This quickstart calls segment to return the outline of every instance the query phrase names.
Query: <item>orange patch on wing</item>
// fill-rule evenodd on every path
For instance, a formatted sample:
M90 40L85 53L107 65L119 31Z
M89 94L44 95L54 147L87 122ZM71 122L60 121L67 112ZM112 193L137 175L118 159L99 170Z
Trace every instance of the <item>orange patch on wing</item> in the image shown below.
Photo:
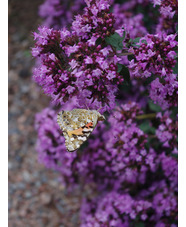
M90 122L84 126L89 129L89 128L93 127L93 123L91 122Z
M81 128L71 131L67 131L67 132L70 138L73 134L78 136L79 135L83 135L83 128Z
M69 137L71 137L73 134L77 136L79 135L83 135L83 128L86 127L87 129L91 129L89 128L93 127L93 123L91 122L89 122L89 123L85 125L85 126L75 130L69 131L67 131Z

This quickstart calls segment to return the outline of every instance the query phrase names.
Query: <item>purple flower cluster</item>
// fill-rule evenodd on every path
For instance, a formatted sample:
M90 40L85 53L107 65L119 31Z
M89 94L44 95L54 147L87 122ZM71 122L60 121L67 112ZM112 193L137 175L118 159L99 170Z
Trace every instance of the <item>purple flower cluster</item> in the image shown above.
M158 182L154 182L147 190L142 191L135 197L127 193L122 194L114 191L107 193L95 199L90 199L84 200L82 205L81 212L81 218L82 222L81 227L89 226L90 227L99 226L108 227L115 226L128 227L135 224L135 223L142 224L145 226L154 226L158 227L165 226L169 226L176 227L177 211L177 200L175 192L170 188L168 186L164 180Z
M151 213L152 215L150 219L151 220L155 222L155 226L178 226L176 225L177 215L177 194L173 187L172 189L165 180L159 180L161 181L156 181L152 183L152 184L148 189L144 190L142 190L139 194L139 196L142 200L142 198L147 199L148 198L151 202L151 206L155 213Z
M169 181L170 182L170 186L173 190L177 191L178 181L178 163L177 159L172 156L167 156L164 151L160 156L161 162L161 166L164 173L164 174ZM166 167L168 166L169 168Z
M39 27L39 33L34 33L34 38L36 41L35 48L32 49L33 56L40 60L41 64L34 71L34 78L37 83L42 86L44 92L51 96L55 103L62 104L68 101L73 97L78 97L79 107L85 108L85 104L91 108L97 109L103 106L102 111L113 108L115 105L115 94L117 90L117 85L121 84L124 80L122 76L117 71L117 63L119 59L113 49L102 40L107 36L109 36L115 32L113 25L115 20L112 14L108 12L109 4L105 1L97 1L95 4L90 1L85 9L85 13L81 16L80 15L76 16L72 26L72 30L71 32L65 29L61 30L56 30L43 27ZM99 39L101 39L99 43L95 42Z
M110 127L106 130L105 126L100 126L95 130L93 139L89 139L89 146L85 150L81 161L77 164L81 175L82 176L89 181L96 182L97 186L102 190L105 188L110 187L117 189L121 188L123 183L127 182L130 184L134 184L138 182L142 184L145 182L146 174L149 171L154 172L157 166L156 159L156 154L152 148L148 150L144 147L147 137L142 130L140 130L136 123L134 123L136 114L141 112L137 104L133 103L130 103L123 105L119 108L109 117L108 122L110 123ZM83 165L81 164L83 159ZM102 133L104 130L104 134Z
M116 227L121 226L130 226L130 222L131 223L135 220L138 215L138 221L145 221L147 218L147 212L150 211L151 207L152 206L150 202L142 200L136 200L129 195L128 193L122 194L121 194L114 191L111 192L106 194L97 199L90 202L91 201L84 201L82 205L81 212L82 215L81 218L83 221L81 225L81 227L85 227L87 226L91 227L102 226L106 227L107 226L111 226Z
M171 34L176 32L176 28L178 24L177 22L178 12L178 1L176 0L164 0L156 1L158 0L153 0L154 6L154 7L156 6L160 7L159 11L161 16L159 18L159 22L157 26L156 27L156 32L158 33L162 31L163 31L167 34Z
M132 38L141 37L147 34L147 30L144 25L143 18L143 14L140 13L134 16L132 12L126 10L126 5L125 3L121 5L119 4L115 4L113 7L113 13L116 19L115 24L115 28L118 29L124 28L124 29L127 34L127 38Z
M176 38L177 34L166 35L165 33L159 33L155 35L148 34L143 38L139 39L139 47L130 50L134 53L134 59L130 61L129 66L131 72L131 76L138 78L145 78L152 77L155 79L151 82L149 90L150 97L154 102L158 104L164 109L177 105L177 100L178 84L177 75L173 73L173 69L176 64L176 58L177 56L176 51L177 43Z
M78 36L82 37L82 39L86 39L89 43L89 46L94 45L96 40L99 38L103 39L109 35L114 33L114 29L113 27L115 20L115 19L112 13L109 13L109 10L110 6L108 2L104 0L94 1L96 2L87 0L87 5L89 5L85 8L85 12L83 15L79 15L75 16L75 19L72 24L72 29L76 32Z
M177 17L177 1L171 0L138 0L126 1L122 4L105 0L85 0L86 6L83 13L75 16L71 27L69 25L76 10L81 13L82 1L70 1L73 5L57 0L46 0L40 9L40 13L46 18L45 23L53 28L39 27L38 33L34 33L35 46L32 50L33 56L38 60L38 64L34 71L34 79L59 107L45 109L36 115L35 127L38 133L37 148L39 156L39 161L48 168L52 168L60 173L62 184L66 186L67 190L81 188L83 200L81 205L80 218L82 227L125 227L134 226L177 227L177 209L178 180L177 140L178 122L176 114L178 84L177 71L177 35L176 31ZM71 110L75 108L88 108L103 112L106 118L106 122L99 122L88 140L83 144L79 150L72 153L66 151L64 137L57 123L57 113L61 110ZM109 11L111 2L114 4ZM67 7L72 7L70 12ZM66 24L68 28L63 28Z
M108 120L110 127L101 124L98 125L89 141L88 147L81 151L70 153L66 152L64 144L64 139L56 122L56 112L48 108L36 116L36 127L38 134L37 150L39 154L39 160L48 167L56 170L61 173L63 184L71 188L83 182L83 185L95 183L91 190L96 189L103 194L99 199L99 194L95 197L86 201L82 205L81 214L82 226L129 226L129 223L135 223L137 216L139 221L144 222L148 225L162 226L169 223L169 219L176 221L177 217L177 197L176 193L177 187L177 159L163 152L158 155L153 148L146 149L145 145L147 141L147 135L140 129L136 123L136 117L141 116L142 112L137 104L132 102L117 107ZM152 182L155 181L148 189L143 190L144 185L146 185L151 175ZM169 118L162 117L162 122L165 120L168 126L172 123ZM135 193L136 186L140 189L135 196L130 196L133 190ZM160 168L163 173L161 181L156 181L160 176Z
M157 116L160 120L161 123L156 131L156 135L160 141L162 144L163 142L163 147L166 147L170 149L173 153L177 153L177 146L178 128L178 123L177 119L175 120L171 119L169 113L170 112L165 112L163 116L162 113L158 113Z
M36 122L36 126L39 136L37 145L40 159L46 166L51 167L57 170L61 173L63 183L69 188L73 187L81 182L85 185L94 183L94 189L96 189L102 194L88 200L82 204L81 214L82 226L113 226L129 226L129 223L135 223L137 216L139 222L144 222L150 225L157 223L169 222L170 217L176 220L177 200L176 192L177 184L177 160L163 152L158 156L153 148L146 148L147 136L138 126L135 122L137 116L141 116L142 112L137 104L132 101L117 108L108 119L109 127L102 124L98 125L89 141L88 147L81 151L71 153L65 152L63 137L60 136L59 128L56 123L56 113L49 109L44 110L43 113L37 115ZM167 181L163 180L156 182L156 178L159 179L160 166ZM146 185L150 176L153 182L148 189L142 190L144 185ZM135 196L131 196L132 191L135 191L135 187L139 187L139 191L135 192Z
M81 211L82 227L89 226L91 227L96 226L116 226L127 227L132 225L130 224L142 223L146 226L158 226L156 227L165 226L170 226L174 227L178 225L169 223L174 223L174 217L176 220L177 205L177 201L174 192L170 191L165 181L155 182L146 192L141 192L142 196L137 198L132 197L127 193L121 194L113 191L93 200L84 201ZM146 194L146 198L144 200L144 194ZM170 219L166 218L169 217Z
M176 15L178 14L178 1L176 0L152 0L152 1L154 5L154 6L159 5L160 7L160 11L161 15L165 18L167 17L172 18Z
M39 8L39 13L40 17L44 19L43 25L50 28L52 27L56 29L58 29L62 27L67 26L72 22L73 18L74 15L80 12L85 5L85 2L82 0L72 0L68 1L56 0L45 0L45 1Z
M147 34L143 39L142 37L139 41L139 47L133 50L134 55L136 60L132 60L129 67L132 69L132 74L136 77L149 77L153 74L163 77L172 73L173 73L173 67L175 66L176 62L175 58L177 55L175 50L177 46L177 42L175 39L177 35L178 34L167 35L163 33L160 33L155 35Z
M147 135L139 128L135 122L136 115L141 113L139 106L136 103L132 102L117 108L108 120L110 127L106 129L105 125L99 125L92 134L96 138L89 139L89 145L80 156L78 161L75 163L74 167L81 177L82 176L88 181L97 182L97 185L105 188L109 185L114 185L115 188L120 188L123 182L127 182L133 184L137 182L144 183L147 171L155 172L157 165L156 158L156 154L152 148L148 149L144 148L147 141ZM46 109L41 113L36 116L36 129L39 135L38 144L39 159L48 167L55 167L55 169L63 168L66 169L66 166L59 167L59 163L63 160L63 155L65 154L64 139L61 135L59 127L56 122L56 113L50 109ZM68 177L74 178L73 171L72 175ZM72 161L75 156L72 156Z

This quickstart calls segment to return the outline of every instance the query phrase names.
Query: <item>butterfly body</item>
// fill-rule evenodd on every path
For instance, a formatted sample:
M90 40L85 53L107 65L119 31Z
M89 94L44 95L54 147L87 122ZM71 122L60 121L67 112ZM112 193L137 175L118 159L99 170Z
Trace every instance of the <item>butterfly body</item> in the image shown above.
M105 117L95 110L75 109L71 110L73 111L63 111L59 112L57 119L57 121L59 125L63 132L63 134L65 138L65 144L68 151L71 152L76 150L85 142L96 126L98 121L102 121L105 120Z

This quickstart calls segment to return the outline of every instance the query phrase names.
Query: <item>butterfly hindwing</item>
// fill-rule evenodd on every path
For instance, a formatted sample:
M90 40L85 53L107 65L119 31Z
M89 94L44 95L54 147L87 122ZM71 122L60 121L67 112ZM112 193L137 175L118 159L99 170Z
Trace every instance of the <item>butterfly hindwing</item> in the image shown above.
M104 116L102 115L98 112L94 110L75 109L71 111L62 111L58 114L58 118L57 120L59 125L63 132L63 134L65 138L65 143L67 150L71 152L78 149L87 139L90 135L94 129L99 119L100 120L104 120Z

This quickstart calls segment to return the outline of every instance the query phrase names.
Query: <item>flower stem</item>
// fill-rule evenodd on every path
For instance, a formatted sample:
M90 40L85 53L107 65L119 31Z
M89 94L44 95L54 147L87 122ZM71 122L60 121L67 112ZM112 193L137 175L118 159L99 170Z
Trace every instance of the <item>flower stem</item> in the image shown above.
M138 120L147 119L155 118L156 117L156 113L148 113L150 114L145 114L136 116L137 121Z
M121 53L117 53L113 54L113 53L108 55L109 57L113 57L114 55L121 56L133 55L133 53L126 51L122 51Z

